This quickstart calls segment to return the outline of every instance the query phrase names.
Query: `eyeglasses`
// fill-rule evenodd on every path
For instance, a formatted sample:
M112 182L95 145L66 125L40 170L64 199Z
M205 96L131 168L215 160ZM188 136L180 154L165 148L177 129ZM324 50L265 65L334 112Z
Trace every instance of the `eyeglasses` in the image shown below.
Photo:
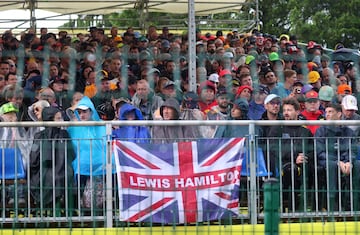
M281 102L279 101L270 101L269 103L272 105L281 105Z

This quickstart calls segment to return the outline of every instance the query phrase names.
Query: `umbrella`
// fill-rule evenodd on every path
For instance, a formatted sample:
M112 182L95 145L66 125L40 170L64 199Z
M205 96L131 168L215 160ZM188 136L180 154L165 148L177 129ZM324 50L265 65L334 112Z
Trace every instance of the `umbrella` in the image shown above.
M334 51L331 56L333 61L338 61L347 62L349 61L358 62L360 58L360 54L359 50L347 48L341 48L339 49Z

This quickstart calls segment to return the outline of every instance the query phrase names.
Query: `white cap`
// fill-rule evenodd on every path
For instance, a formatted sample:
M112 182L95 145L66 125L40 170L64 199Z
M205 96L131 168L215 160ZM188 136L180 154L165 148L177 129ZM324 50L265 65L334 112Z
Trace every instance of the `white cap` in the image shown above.
M229 52L225 52L223 55L223 57L228 58L233 58L234 57L233 53L228 51Z
M76 107L76 109L87 110L90 108L85 105L80 105Z
M271 94L267 95L267 96L264 101L265 106L267 104L271 101L276 98L279 98L280 100L280 96L279 96L275 94Z
M214 74L210 74L208 78L208 80L213 82L218 83L219 81L219 75L216 73L212 73Z
M356 111L358 110L356 97L355 97L351 95L347 95L343 97L341 105L342 105L345 110L356 110Z

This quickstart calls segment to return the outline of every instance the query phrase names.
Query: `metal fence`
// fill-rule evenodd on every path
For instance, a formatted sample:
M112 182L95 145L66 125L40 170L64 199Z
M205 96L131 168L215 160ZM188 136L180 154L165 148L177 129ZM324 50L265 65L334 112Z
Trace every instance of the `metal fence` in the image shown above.
M38 127L61 126L65 128L69 126L105 126L107 135L98 140L79 139L74 142L87 141L90 147L90 160L95 157L103 158L103 174L97 175L90 174L86 177L74 174L72 167L63 167L62 171L57 172L56 165L70 166L72 160L66 151L74 144L65 139L17 140L14 148L4 147L9 140L2 140L1 157L1 205L2 227L88 227L129 228L162 227L170 224L154 224L150 222L130 223L119 220L119 201L117 180L112 159L112 143L111 134L113 127L124 125L164 126L179 125L189 125L194 127L202 125L229 125L236 129L238 125L249 126L249 131L246 135L246 145L247 153L243 162L243 168L241 172L239 216L226 221L220 220L197 224L184 224L190 226L230 225L237 229L237 224L263 224L266 219L264 215L264 182L270 178L277 178L280 183L280 205L278 209L280 220L287 223L337 221L357 221L360 210L358 206L359 182L358 175L358 137L291 138L286 137L272 138L263 138L257 135L256 129L261 126L300 125L360 125L359 121L293 121L289 122L279 121L157 121L113 121L111 122L44 122L0 123L1 128L25 127L29 128ZM337 161L341 158L340 152L347 151L352 167L349 176L340 172L336 164L330 171L331 161L325 159L325 168L319 165L319 141L324 144L326 157L334 150ZM31 153L38 148L43 148L56 145L64 151L64 162L58 163L57 154L54 150L50 155L39 154L38 165L31 164ZM292 150L295 145L312 150L313 160L308 159L307 166L294 164L296 156ZM285 151L289 151L292 164L284 167L281 156ZM100 141L103 155L99 156L91 151L96 141ZM26 141L29 152L20 149L21 141ZM53 176L63 174L63 181L59 182ZM34 186L34 180L38 177L38 186ZM285 146L290 146L290 150L286 150ZM85 151L79 147L77 151ZM52 169L48 173L45 168ZM275 168L271 165L276 161ZM38 172L34 171L38 167Z

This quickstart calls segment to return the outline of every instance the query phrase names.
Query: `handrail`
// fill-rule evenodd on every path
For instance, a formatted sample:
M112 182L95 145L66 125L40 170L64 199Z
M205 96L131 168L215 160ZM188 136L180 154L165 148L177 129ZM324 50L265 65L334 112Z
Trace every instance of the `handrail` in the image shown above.
M69 121L59 122L51 121L53 122L0 122L0 127L55 127L60 126L64 127L75 126L105 126L108 124L115 126L171 126L175 125L192 126L197 126L201 125L206 126L220 126L225 125L236 126L238 125L243 126L247 126L251 124L258 126L270 126L285 125L289 126L310 125L317 125L330 126L332 125L347 126L351 125L356 126L360 126L360 120L338 120L334 121L326 120L327 121L321 120L308 121L302 120L291 121L283 120L239 120L172 120L168 121L160 120L138 120L136 121L77 121L73 122Z

